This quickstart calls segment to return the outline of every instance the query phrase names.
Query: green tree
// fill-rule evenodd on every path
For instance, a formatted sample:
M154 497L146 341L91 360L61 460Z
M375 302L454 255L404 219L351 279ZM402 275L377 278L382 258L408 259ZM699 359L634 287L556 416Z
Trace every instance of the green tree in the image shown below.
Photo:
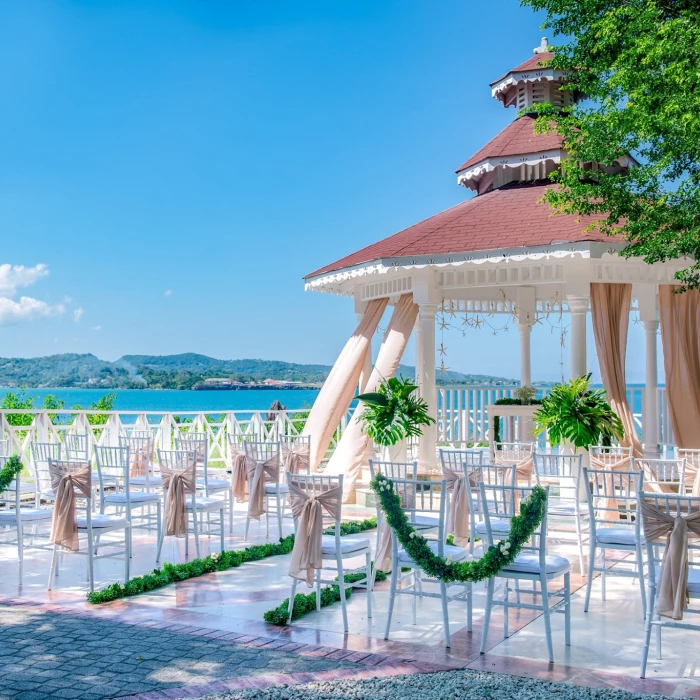
M523 4L548 13L544 25L567 39L555 48L552 65L569 72L567 88L576 90L590 99L561 114L548 105L539 106L538 130L554 129L563 136L565 149L571 156L551 178L560 186L547 192L545 199L559 212L600 217L594 227L607 234L622 235L629 244L622 253L623 257L642 256L647 263L685 257L695 261L675 276L685 289L700 288L700 70L700 3L696 0L521 0ZM639 162L625 177L599 170L592 172L586 163L600 163L607 166L629 153Z

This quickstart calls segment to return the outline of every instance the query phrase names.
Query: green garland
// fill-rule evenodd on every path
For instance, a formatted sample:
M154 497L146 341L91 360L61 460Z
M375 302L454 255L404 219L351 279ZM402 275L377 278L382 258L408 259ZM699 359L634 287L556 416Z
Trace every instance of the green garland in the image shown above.
M316 592L309 594L299 593L295 595L292 619L295 620L311 612L316 611ZM281 626L286 625L289 618L289 598L286 598L279 606L264 613L264 620L268 623ZM321 607L327 607L341 600L340 588L336 585L332 585L321 588ZM344 574L345 583L354 583L365 579L365 572ZM376 570L375 581L385 581L387 576L384 572ZM346 601L351 598L352 588L346 588Z
M452 562L437 555L430 549L425 538L410 525L401 504L400 496L393 490L393 482L380 473L372 479L370 486L378 496L381 507L387 522L395 533L398 540L412 560L430 577L436 578L445 583L460 582L477 582L496 576L501 569L512 563L523 546L539 526L546 511L547 494L543 488L535 486L530 497L523 501L520 506L520 514L512 518L508 537L489 548L480 559L466 562Z
M22 471L23 467L22 463L18 455L15 454L9 457L0 471L0 493L6 490L12 483L18 474Z
M294 543L294 535L289 535L277 543L254 545L243 550L224 551L220 553L216 553L184 563L176 564L165 563L161 569L157 568L149 574L131 579L124 584L114 583L102 589L88 594L88 603L99 604L126 597L134 596L164 587L170 584L211 573L237 567L244 563L256 561L273 556L282 555L291 553ZM341 535L356 534L361 531L377 528L376 516L362 521L344 522L340 525Z

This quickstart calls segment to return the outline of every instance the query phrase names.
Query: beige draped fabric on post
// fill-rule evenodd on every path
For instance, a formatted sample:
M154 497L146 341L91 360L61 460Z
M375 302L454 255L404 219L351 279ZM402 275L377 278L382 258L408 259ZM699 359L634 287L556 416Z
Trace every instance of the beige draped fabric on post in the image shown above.
M628 404L626 393L625 363L632 290L632 284L602 283L592 283L590 286L593 328L597 353L603 385L610 405L621 421L624 429L624 436L619 444L633 448L633 456L641 457L643 453L637 434L632 412Z
M672 285L659 285L659 300L660 322L664 361L666 392L670 419L677 446L685 449L700 448L700 355L700 291L693 290L678 294L673 292L679 288Z
M163 487L167 493L165 501L165 534L180 537L185 537L187 529L186 498L188 494L194 494L196 487L196 463L193 462L182 471L173 471L161 462L161 474Z
M230 444L231 464L232 471L231 476L232 492L234 497L237 502L243 502L248 500L248 494L247 460L246 459L245 448L243 444L237 445Z
M281 447L283 468L285 472L296 474L300 472L308 472L310 464L310 445L307 443L301 443L291 446L282 442Z
M443 476L447 484L447 491L451 493L447 524L447 532L454 534L454 544L463 548L468 545L470 537L470 519L469 498L467 490L472 485L467 482L467 477L463 474L456 473L447 467L443 466Z
M629 471L631 466L631 460L628 456L614 462L600 459L591 455L589 459L591 468L608 471ZM601 520L609 522L619 521L620 517L618 501L613 495L609 495L601 499L601 508L604 508L601 515ZM614 490L613 477L606 474L606 494L613 494Z
M248 516L259 521L261 515L265 513L265 483L276 483L279 481L280 463L280 454L276 453L265 461L258 461L254 460L250 457L246 457L248 484L249 482L249 499Z
M675 517L643 501L641 507L643 530L646 541L651 542L667 535L666 545L662 561L659 579L657 584L658 594L658 611L659 615L681 621L688 602L687 582L688 574L688 545L689 533L700 538L700 510L688 515Z
M392 315L379 352L375 366L366 385L365 392L373 392L377 390L382 380L394 376L417 318L418 307L413 301L412 294L401 295ZM351 502L355 496L355 484L359 476L368 439L360 428L359 417L365 407L359 406L354 412L351 420L343 433L342 437L324 473L328 475L342 474L344 478L343 502Z
M91 480L92 472L90 463L71 463L70 471L66 471L60 464L50 461L49 466L51 482L55 498L50 542L76 552L79 548L79 540L76 513L76 496L81 495L88 498L91 494Z
M348 409L355 394L360 378L365 358L370 349L371 339L377 328L388 302L387 298L369 301L362 319L333 366L316 399L305 424L303 434L310 437L310 471L316 472L329 446L334 433Z
M297 524L289 571L289 575L294 578L306 581L309 586L313 586L315 571L322 568L322 558L323 514L324 508L336 521L340 518L342 490L340 486L329 489L321 493L310 493L293 484L289 484L290 503L293 516Z

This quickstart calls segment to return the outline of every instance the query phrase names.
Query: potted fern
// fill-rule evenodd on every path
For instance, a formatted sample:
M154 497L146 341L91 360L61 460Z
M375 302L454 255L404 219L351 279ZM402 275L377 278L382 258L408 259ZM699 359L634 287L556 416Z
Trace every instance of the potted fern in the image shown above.
M427 402L416 394L417 385L409 379L402 377L394 377L382 381L376 392L360 394L356 398L366 406L359 418L362 431L383 448L382 459L388 461L407 461L407 438L422 435L422 427L435 423L435 419L429 415Z
M568 382L555 385L549 394L543 397L540 408L534 413L533 420L535 427L534 434L538 435L546 429L550 445L572 447L576 451L582 449L587 451L589 445L603 444L610 445L613 439L621 439L625 433L620 419L607 402L604 390L591 388L591 374L573 379Z

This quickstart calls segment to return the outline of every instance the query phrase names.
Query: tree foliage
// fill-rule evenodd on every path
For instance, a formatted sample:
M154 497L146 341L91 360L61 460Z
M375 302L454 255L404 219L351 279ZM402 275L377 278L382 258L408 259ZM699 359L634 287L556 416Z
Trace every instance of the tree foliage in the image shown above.
M687 268L675 275L685 289L700 288L700 3L695 0L521 0L523 4L548 13L544 25L568 40L555 46L552 65L569 72L566 88L576 90L590 99L561 114L548 105L539 106L538 131L553 128L563 136L565 149L571 156L552 177L560 186L547 192L545 198L558 212L599 217L593 227L612 235L621 235L629 244L622 253L625 257L640 256L648 263L691 257ZM592 171L584 164L599 163L610 166L629 153L639 162L625 177L602 171Z

